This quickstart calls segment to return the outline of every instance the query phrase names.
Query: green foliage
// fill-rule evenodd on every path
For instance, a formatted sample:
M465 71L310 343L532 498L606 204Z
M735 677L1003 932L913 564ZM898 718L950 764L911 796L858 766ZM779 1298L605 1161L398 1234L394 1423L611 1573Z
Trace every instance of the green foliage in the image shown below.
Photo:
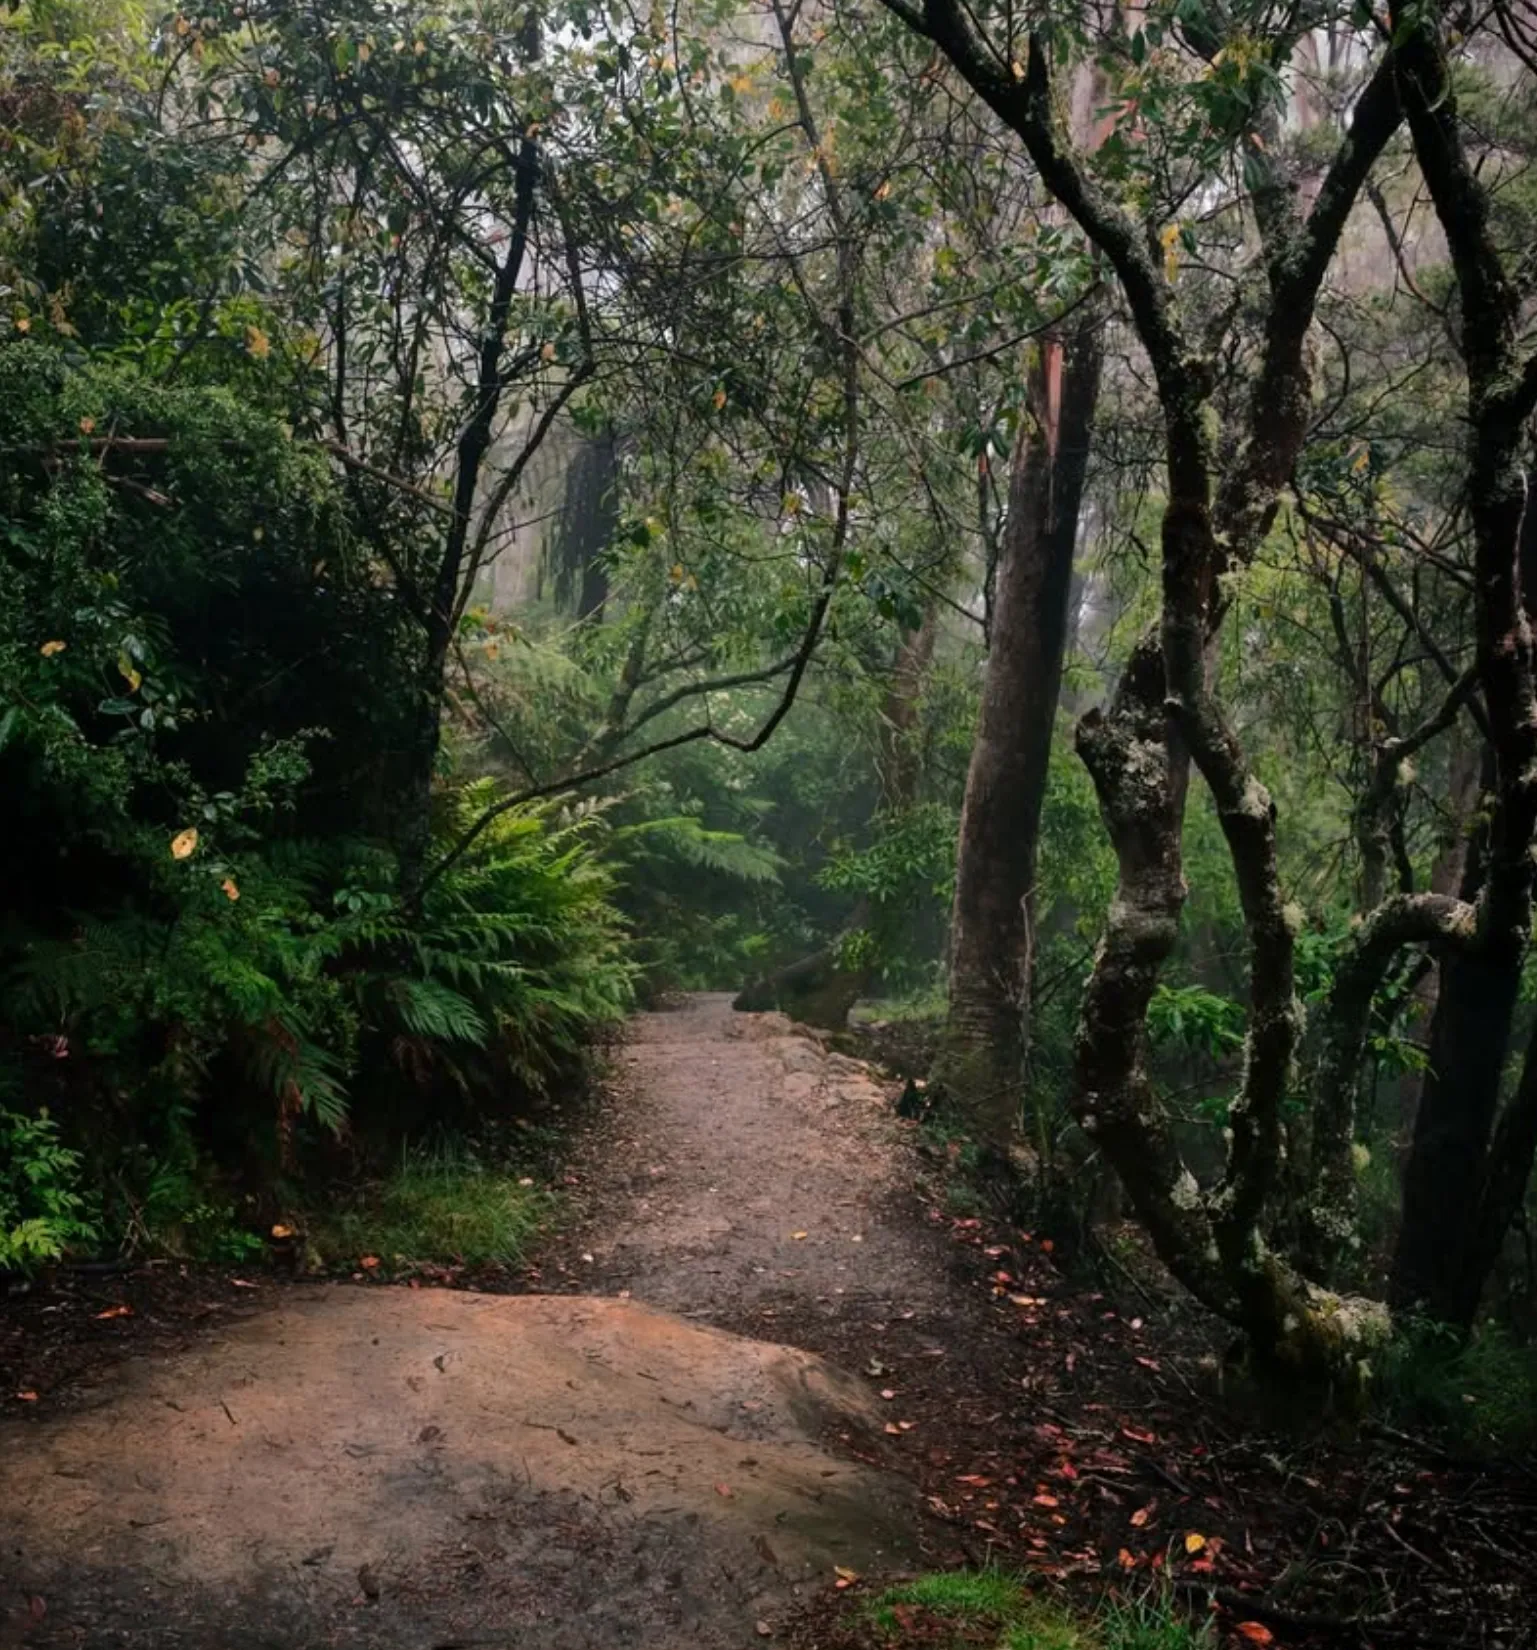
M1375 1363L1377 1404L1400 1425L1431 1432L1458 1447L1485 1453L1524 1452L1537 1445L1537 1348L1519 1343L1497 1323L1485 1323L1469 1339L1446 1326L1417 1318L1401 1324L1395 1338Z
M1025 1581L997 1568L929 1573L881 1592L866 1608L866 1616L883 1640L903 1643L907 1626L921 1625L924 1643L950 1642L935 1631L936 1623L955 1623L955 1645L993 1644L997 1650L1209 1650L1216 1640L1210 1623L1195 1622L1179 1608L1170 1587L1153 1588L1138 1596L1112 1596L1097 1613L1076 1615L1033 1595Z
M1154 1044L1172 1043L1214 1057L1231 1055L1241 1048L1244 1035L1245 1014L1241 1005L1196 985L1176 987L1161 983L1155 988L1148 1010L1149 1035Z
M69 1249L87 1248L96 1241L97 1229L88 1216L88 1203L81 1191L81 1155L60 1142L57 1122L45 1108L32 1117L0 1108L0 1272L10 1270L28 1274L44 1263L61 1259Z
M339 1266L352 1266L365 1256L375 1257L387 1272L398 1273L422 1264L516 1265L557 1208L551 1194L527 1177L489 1167L467 1150L443 1148L406 1151L394 1171L380 1183L363 1187L347 1206L319 1221L310 1238L322 1261Z

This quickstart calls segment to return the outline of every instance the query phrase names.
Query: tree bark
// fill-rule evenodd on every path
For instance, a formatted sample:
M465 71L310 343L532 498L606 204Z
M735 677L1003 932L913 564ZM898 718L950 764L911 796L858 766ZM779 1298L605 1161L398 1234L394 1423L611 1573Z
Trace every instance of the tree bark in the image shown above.
M1416 158L1450 251L1461 304L1461 348L1468 378L1468 506L1474 541L1476 662L1490 726L1495 782L1476 946L1444 971L1430 1053L1432 1077L1425 1087L1405 1176L1403 1226L1390 1289L1395 1306L1420 1308L1453 1327L1471 1328L1487 1273L1530 1174L1534 1099L1525 1074L1505 1118L1498 1118L1500 1088L1531 920L1534 832L1537 828L1537 670L1522 577L1527 486L1520 462L1527 424L1537 403L1537 355L1521 350L1522 291L1506 270L1491 229L1489 193L1464 148L1456 93L1435 7L1390 4L1397 79Z
M1017 1128L1029 1031L1034 889L1039 834L1067 638L1073 559L1103 355L1099 318L1093 315L1065 341L1050 340L1031 372L1034 424L1022 427L1013 455L1008 514L1000 547L990 649L962 809L951 930L948 1018L935 1076L985 1147L1006 1155Z

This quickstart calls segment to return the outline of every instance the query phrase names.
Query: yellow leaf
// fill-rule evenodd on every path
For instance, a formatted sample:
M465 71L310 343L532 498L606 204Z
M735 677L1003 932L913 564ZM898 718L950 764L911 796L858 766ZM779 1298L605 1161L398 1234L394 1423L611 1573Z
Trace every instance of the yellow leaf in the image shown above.
M724 389L717 389L712 398L712 404L717 411L721 410L725 405L727 397Z
M31 323L29 318L23 316L15 318L14 323L15 330L19 333L25 334L30 331Z
M259 327L248 325L245 333L246 350L254 359L265 360L270 354L271 347L269 338Z
M67 644L61 640L50 640L41 645L40 652L43 657L52 657L65 650Z
M799 1241L807 1239L809 1235L804 1229L791 1234L793 1240Z
M232 902L237 901L240 896L239 888L232 877L227 877L220 885L227 898Z
M120 652L116 662L120 674L127 683L130 692L137 691L142 682L142 676L126 652Z
M79 421L79 428L81 433L88 436L94 432L95 427L95 420L88 416L84 416Z
M190 827L180 832L171 839L170 850L172 857L178 860L188 859L195 851L200 837L196 827Z
M891 195L892 187L890 180L888 179L881 184L874 193L877 200L885 200Z
M1172 282L1177 274L1179 263L1179 247L1180 225L1176 222L1165 226L1159 236L1164 255L1164 270L1166 279Z
M372 45L367 41L363 41L358 44L357 51L357 55L360 61L366 63L370 58L372 54Z
M541 353L541 359L547 363L554 361L557 353L555 344L552 342L547 342L542 346Z
M276 1240L284 1240L294 1236L294 1229L287 1225L279 1223L272 1226L270 1236Z
M1188 1532L1184 1539L1184 1544L1187 1554L1194 1555L1206 1547L1207 1543L1205 1536L1195 1532Z

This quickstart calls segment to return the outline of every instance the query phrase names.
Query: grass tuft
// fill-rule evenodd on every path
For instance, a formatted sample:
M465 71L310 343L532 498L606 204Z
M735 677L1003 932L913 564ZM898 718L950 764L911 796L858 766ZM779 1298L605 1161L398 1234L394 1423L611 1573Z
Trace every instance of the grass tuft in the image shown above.
M353 1264L362 1256L377 1256L388 1270L403 1270L414 1264L517 1265L536 1236L548 1222L556 1205L552 1194L542 1186L522 1184L522 1177L488 1169L465 1151L448 1149L409 1153L389 1178L370 1188L357 1202L321 1222L313 1240L325 1262Z
M1195 1622L1179 1607L1170 1587L1154 1587L1137 1597L1112 1599L1094 1614L1074 1614L1031 1593L1023 1580L998 1569L931 1573L888 1589L867 1606L868 1621L889 1644L898 1645L909 1640L927 1645L947 1643L956 1647L988 1646L1000 1650L1215 1650L1215 1633L1210 1621ZM954 1635L943 1634L943 1623L954 1624Z

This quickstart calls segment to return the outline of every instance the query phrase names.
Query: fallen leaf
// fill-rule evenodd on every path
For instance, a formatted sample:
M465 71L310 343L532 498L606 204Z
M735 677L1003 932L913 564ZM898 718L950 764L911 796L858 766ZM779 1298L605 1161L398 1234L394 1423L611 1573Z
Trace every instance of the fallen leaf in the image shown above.
M229 1281L233 1287L245 1289L256 1289L260 1286L254 1282L235 1277L232 1277Z
M987 1477L974 1474L957 1476L956 1482L976 1487L988 1487L992 1481Z
M1266 1626L1256 1621L1250 1620L1236 1624L1235 1632L1252 1644L1263 1646L1268 1646L1274 1642L1273 1634Z
M1140 1432L1128 1427L1121 1428L1122 1436L1132 1441L1144 1444L1151 1445L1156 1443L1156 1436L1151 1433Z
M893 1435L901 1435L903 1429L898 1424L891 1422L887 1422L884 1427L885 1433Z
M885 1400L893 1400L897 1395L894 1389L886 1388L881 1390L880 1396Z
M34 1403L38 1401L39 1394L34 1390L23 1390L15 1393L15 1398L19 1401L30 1403Z
M1039 1245L1043 1252L1049 1254L1053 1252L1054 1248L1054 1242L1049 1239L1041 1239Z
M67 644L61 640L51 640L42 644L39 651L44 658L52 657L65 650Z
M359 1266L365 1270L374 1270L378 1268L380 1264L379 1256L371 1255L365 1255L359 1259Z
M720 1496L727 1499L733 1498L734 1493L728 1484L721 1483L716 1483L714 1486L715 1493Z
M809 1236L808 1232L804 1230L796 1231L791 1234L793 1240L798 1241L805 1240Z
M1184 1539L1184 1544L1187 1554L1193 1555L1202 1551L1207 1544L1205 1535L1194 1532L1188 1532Z
M1145 1506L1134 1511L1130 1518L1130 1523L1135 1527L1143 1527L1149 1522L1152 1508Z
M189 827L172 838L170 845L171 856L177 860L183 860L189 857L195 852L199 838L199 833L195 827Z
M1118 1552L1118 1562L1122 1568L1129 1570L1135 1567L1138 1560L1127 1548L1123 1547Z
M755 1624L755 1630L758 1636L763 1637L768 1637L772 1635L773 1630L771 1626L767 1621L760 1619Z
M845 1587L859 1580L859 1574L852 1569L841 1566L833 1566L838 1587Z
M94 1315L97 1320L105 1320L129 1317L133 1315L133 1308L126 1304L118 1304Z

